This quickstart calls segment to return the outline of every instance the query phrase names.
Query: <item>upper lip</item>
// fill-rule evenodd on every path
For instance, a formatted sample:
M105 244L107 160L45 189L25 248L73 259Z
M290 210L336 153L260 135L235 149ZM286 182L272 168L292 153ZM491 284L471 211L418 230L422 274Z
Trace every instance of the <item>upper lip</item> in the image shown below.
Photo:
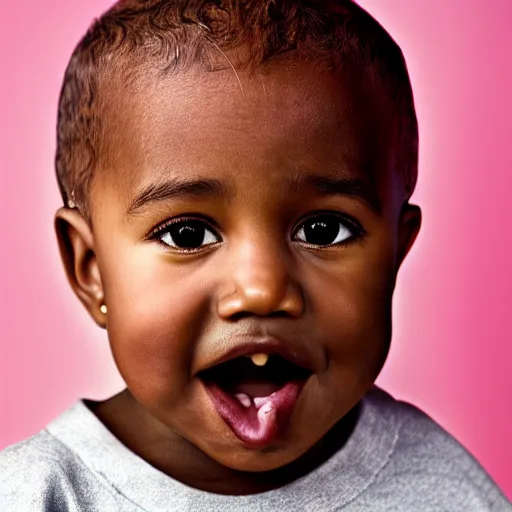
M244 336L243 341L235 345L223 353L201 369L199 373L236 358L256 354L262 353L270 355L279 355L285 359L298 366L313 372L315 371L315 359L302 348L276 337L270 336L264 336L260 337L252 336Z

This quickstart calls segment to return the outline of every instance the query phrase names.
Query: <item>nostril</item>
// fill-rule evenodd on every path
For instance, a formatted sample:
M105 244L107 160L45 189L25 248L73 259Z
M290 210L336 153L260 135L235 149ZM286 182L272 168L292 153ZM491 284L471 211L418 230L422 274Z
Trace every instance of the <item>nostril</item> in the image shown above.
M281 310L277 311L273 311L265 315L261 315L259 316L264 316L267 318L288 318L292 316L289 312Z
M274 312L273 312L266 316L272 317L283 318L290 316L290 314L286 311L276 311Z
M245 318L251 317L258 316L269 318L288 318L292 315L285 311L273 311L267 314L264 314L246 311L241 311L235 313L230 316L230 320L236 321L241 320Z
M230 315L229 319L233 321L237 321L240 320L254 316L254 314L246 311L238 311L240 312L236 312Z

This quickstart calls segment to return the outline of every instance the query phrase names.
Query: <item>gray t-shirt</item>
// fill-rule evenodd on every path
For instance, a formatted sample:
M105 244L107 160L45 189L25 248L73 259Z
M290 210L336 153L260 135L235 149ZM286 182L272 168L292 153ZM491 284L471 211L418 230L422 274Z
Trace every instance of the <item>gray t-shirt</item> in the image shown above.
M357 424L347 443L325 463L309 474L277 490L246 496L223 496L193 489L165 475L134 454L114 437L81 400L36 435L7 449L0 453L0 510L8 512L73 511L129 512L188 511L249 512L262 511L296 512L300 511L321 512L339 511L354 512L390 511L395 512L459 512L512 511L512 506L477 462L463 447L426 415L411 405L396 400L378 388L374 388L364 397Z

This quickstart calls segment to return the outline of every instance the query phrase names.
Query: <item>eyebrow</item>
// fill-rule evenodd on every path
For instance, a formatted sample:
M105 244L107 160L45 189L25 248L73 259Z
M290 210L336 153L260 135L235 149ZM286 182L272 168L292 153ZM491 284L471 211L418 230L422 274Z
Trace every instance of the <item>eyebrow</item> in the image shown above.
M186 180L175 178L169 178L159 183L151 183L142 189L131 202L127 210L127 216L132 216L139 212L146 207L152 204L170 199L177 196L195 198L209 196L228 197L230 194L226 184L218 180L212 179L196 179Z
M233 196L230 190L224 182L214 179L197 179L185 180L177 178L168 178L160 183L152 183L143 188L131 202L127 210L127 216L134 216L149 205L170 199L177 196L195 198L209 196L227 198ZM289 180L289 185L292 193L299 193L305 189L313 189L318 193L324 195L339 195L360 198L373 210L378 214L382 211L378 196L365 180L354 178L343 178L324 176L312 174L301 174Z
M357 178L344 178L325 176L321 176L313 174L307 174L303 175L299 175L291 179L290 183L291 191L296 193L307 188L312 188L318 193L322 195L336 195L347 196L361 199L377 214L381 214L381 205L379 197L374 188L367 181Z

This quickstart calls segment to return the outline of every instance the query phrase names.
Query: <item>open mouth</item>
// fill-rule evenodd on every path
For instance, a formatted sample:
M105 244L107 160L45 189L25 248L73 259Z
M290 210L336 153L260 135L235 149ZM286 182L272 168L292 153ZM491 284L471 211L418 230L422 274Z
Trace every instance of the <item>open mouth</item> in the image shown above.
M277 354L258 353L234 358L202 372L198 374L218 412L239 439L255 448L259 448L284 435L297 400L312 371L296 364Z

